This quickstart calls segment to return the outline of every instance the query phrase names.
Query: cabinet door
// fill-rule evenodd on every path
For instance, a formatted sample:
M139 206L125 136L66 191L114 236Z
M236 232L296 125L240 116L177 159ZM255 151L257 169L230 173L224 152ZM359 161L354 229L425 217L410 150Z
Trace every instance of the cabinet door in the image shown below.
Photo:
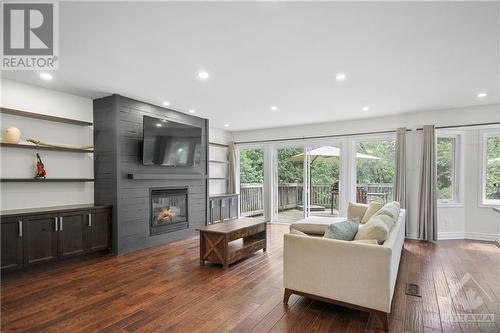
M110 247L109 238L110 240L109 229L109 223L110 223L108 211L106 209L101 211L95 211L87 213L88 239L88 251L91 252L108 249Z
M230 198L225 198L221 200L221 208L222 220L228 220L230 217Z
M219 199L214 199L213 198L211 208L212 206L212 223L216 223L221 221L221 200Z
M22 249L23 225L22 218L14 219L16 218L7 218L1 220L1 269L2 271L18 269L22 267L23 263Z
M87 221L84 212L75 212L69 213L61 214L59 218L58 245L58 255L62 258L83 254L87 252Z
M52 261L57 259L57 248L56 215L45 215L43 216L30 216L24 218L23 250L24 264L26 266L38 263Z
M230 205L230 218L232 219L236 219L238 216L238 196L234 196L229 199Z

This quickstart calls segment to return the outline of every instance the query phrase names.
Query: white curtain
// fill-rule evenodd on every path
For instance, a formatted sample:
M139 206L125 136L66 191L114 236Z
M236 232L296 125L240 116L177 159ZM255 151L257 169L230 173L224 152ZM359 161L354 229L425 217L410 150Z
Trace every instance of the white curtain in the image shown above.
M398 128L396 134L395 159L396 168L395 183L395 187L394 200L399 202L402 208L408 209L406 202L406 132L406 128ZM406 216L406 226L405 230L407 236L408 234L409 227L408 224L408 210Z
M234 142L230 142L228 145L228 172L227 189L227 193L232 193L230 194L236 193L236 176L237 178L236 171L236 148Z
M427 125L423 127L423 141L421 174L419 194L418 232L420 239L433 242L437 242L437 206L436 183L436 163L435 140L435 129L433 125Z

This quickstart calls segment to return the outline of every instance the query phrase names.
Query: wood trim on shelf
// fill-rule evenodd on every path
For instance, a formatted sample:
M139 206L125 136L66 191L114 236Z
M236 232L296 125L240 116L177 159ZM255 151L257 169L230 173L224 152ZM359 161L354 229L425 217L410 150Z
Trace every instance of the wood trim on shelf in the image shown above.
M0 182L4 183L7 182L36 182L40 183L49 182L92 182L95 180L92 178L49 178L45 179L41 178L2 178L1 177Z
M28 144L16 144L0 142L0 146L3 147L15 148L26 149L40 150L61 151L65 152L86 153L92 153L95 151L92 149L84 149L74 148L58 147L54 147L40 146Z
M92 126L94 123L90 122L79 120L48 115L37 113L19 110L1 107L0 109L0 113L7 114L24 117L37 119L49 121L69 124L81 126Z

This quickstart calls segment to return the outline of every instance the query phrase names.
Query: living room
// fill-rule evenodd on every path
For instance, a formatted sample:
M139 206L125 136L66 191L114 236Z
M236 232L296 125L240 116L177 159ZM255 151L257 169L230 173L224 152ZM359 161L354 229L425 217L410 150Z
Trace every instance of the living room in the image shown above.
M1 330L19 332L165 332L354 332L496 332L500 330L500 8L499 2L65 2L24 3L5 1L1 89Z

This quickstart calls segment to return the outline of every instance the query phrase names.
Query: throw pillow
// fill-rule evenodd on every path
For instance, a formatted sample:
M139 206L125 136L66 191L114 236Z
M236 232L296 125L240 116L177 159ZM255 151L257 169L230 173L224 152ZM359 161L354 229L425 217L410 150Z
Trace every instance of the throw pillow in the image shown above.
M370 218L369 222L372 221L372 223L380 221L384 223L387 227L389 231L391 230L394 225L396 221L391 216L385 215L376 215L371 218Z
M369 205L350 202L349 202L347 214L348 219L354 218L358 218L361 221Z
M378 245L378 241L375 239L371 239L369 240L355 240L351 241L354 243L358 243L369 244Z
M291 229L290 232L290 234L301 235L301 236L305 236L309 237L309 235L299 230L295 229Z
M398 219L400 211L400 206L399 202L395 201L394 201L384 205L380 210L375 213L375 215L387 215L392 217L395 221Z
M365 212L362 219L361 218L361 223L364 224L368 222L371 217L381 209L384 205L384 204L376 202L371 202Z
M372 218L369 222L364 225L360 225L359 229L354 239L357 240L369 240L373 239L377 240L380 245L387 239L389 234L389 230L385 223L379 219Z
M359 220L347 220L340 222L334 223L329 225L326 230L324 236L325 238L341 240L349 241L353 240L358 230Z

